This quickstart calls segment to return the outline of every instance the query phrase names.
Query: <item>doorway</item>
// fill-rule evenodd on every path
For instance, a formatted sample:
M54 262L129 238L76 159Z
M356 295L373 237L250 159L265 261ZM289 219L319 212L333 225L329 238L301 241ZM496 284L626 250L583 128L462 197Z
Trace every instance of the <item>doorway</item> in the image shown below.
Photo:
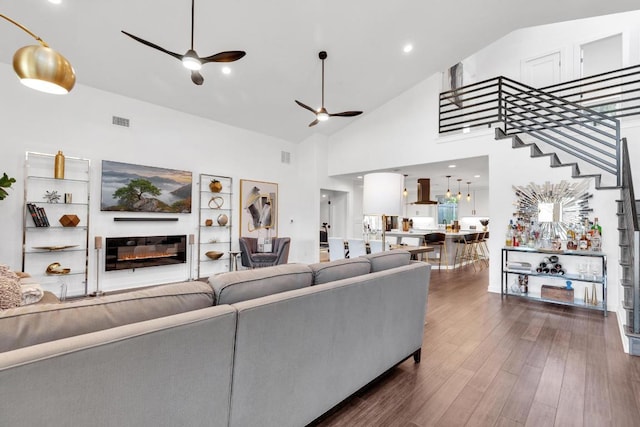
M521 65L521 76L523 83L535 88L543 88L560 82L561 74L561 58L560 51L556 51L548 54L523 61Z
M581 73L580 77L582 78L622 68L622 34L618 34L580 45L580 69Z
M320 260L328 259L328 248L327 239L330 237L338 237L347 238L346 232L347 228L346 219L347 221L347 208L348 192L320 189L320 222L319 226L320 240Z

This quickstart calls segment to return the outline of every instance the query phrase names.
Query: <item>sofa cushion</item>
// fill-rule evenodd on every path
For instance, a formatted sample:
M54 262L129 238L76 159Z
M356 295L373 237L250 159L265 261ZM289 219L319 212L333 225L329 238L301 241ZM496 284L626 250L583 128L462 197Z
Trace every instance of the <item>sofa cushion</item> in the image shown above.
M317 285L370 273L371 269L371 264L368 259L361 257L357 257L352 259L345 259L319 263L309 265L309 266L313 272L313 285Z
M208 283L194 281L158 286L99 297L65 301L60 303L48 304L37 304L0 311L0 352L7 351L45 342L166 316L212 306L213 302L213 292Z
M311 286L313 278L312 271L307 265L299 264L286 264L276 266L218 274L210 277L209 282L215 293L215 305L229 304L305 287Z
M372 273L402 266L410 264L411 259L411 255L408 251L400 250L391 250L363 256L365 258L369 260L371 264L371 271Z

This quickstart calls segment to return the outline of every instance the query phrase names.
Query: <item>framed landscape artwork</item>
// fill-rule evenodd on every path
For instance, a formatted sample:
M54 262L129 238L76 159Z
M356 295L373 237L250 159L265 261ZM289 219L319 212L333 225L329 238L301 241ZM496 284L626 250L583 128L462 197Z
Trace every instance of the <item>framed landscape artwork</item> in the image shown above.
M240 179L240 236L249 237L265 237L268 235L273 238L277 236L277 202L278 184L275 183Z
M137 165L103 160L102 165L101 190L101 211L153 212L166 213L190 213L192 200L192 172L157 167Z

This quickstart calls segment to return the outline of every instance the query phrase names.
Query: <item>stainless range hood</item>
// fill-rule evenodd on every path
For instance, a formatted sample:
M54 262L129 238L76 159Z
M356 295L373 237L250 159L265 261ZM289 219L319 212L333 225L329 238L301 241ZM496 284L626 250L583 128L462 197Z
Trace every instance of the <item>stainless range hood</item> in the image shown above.
M417 180L418 184L418 200L413 204L437 204L437 201L430 200L430 179L426 178L422 178Z

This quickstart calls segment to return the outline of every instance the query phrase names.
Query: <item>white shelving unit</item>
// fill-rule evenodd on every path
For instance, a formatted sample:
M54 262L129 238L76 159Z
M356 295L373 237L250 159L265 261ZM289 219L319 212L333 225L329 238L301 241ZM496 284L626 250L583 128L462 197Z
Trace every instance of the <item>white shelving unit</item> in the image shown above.
M25 162L22 263L22 270L30 274L43 288L61 297L87 295L88 244L90 185L90 160L75 157L65 156L65 173L63 179L54 178L54 163L55 155L32 152L27 152ZM37 226L27 205L33 205L45 211L50 226ZM64 215L76 215L80 221L76 226L63 226L59 220ZM69 271L65 274L47 274L47 267L55 262ZM55 193L61 198L56 202L52 202L44 195ZM70 195L72 200L67 199L65 204L65 194Z
M555 251L521 247L506 247L502 249L501 292L502 297L514 296L552 303L602 311L604 316L607 316L607 262L606 253L583 250L561 251ZM542 298L537 285L547 281L561 287L568 280L572 281L575 294L574 302L568 302ZM567 273L563 275L537 272L535 268L542 259L556 254L563 266L567 268ZM519 275L526 275L530 278L540 278L537 284L529 280L529 292L525 294L512 292L509 285L511 279ZM592 284L596 284L599 302L595 305L583 300L584 288L588 287L590 293ZM589 264L597 266L596 272L588 271L578 272L576 266L576 261L582 264L585 257L591 259ZM514 269L507 268L509 261L529 262L532 266L532 270Z
M197 278L205 278L218 273L229 271L233 264L230 257L232 233L232 178L228 177L208 174L200 174L199 193L200 200L199 207L198 262ZM214 180L219 180L223 188L218 192L210 191L209 183ZM210 251L217 251L223 254L218 260L211 259L205 254ZM226 224L220 225L225 215L227 220Z

